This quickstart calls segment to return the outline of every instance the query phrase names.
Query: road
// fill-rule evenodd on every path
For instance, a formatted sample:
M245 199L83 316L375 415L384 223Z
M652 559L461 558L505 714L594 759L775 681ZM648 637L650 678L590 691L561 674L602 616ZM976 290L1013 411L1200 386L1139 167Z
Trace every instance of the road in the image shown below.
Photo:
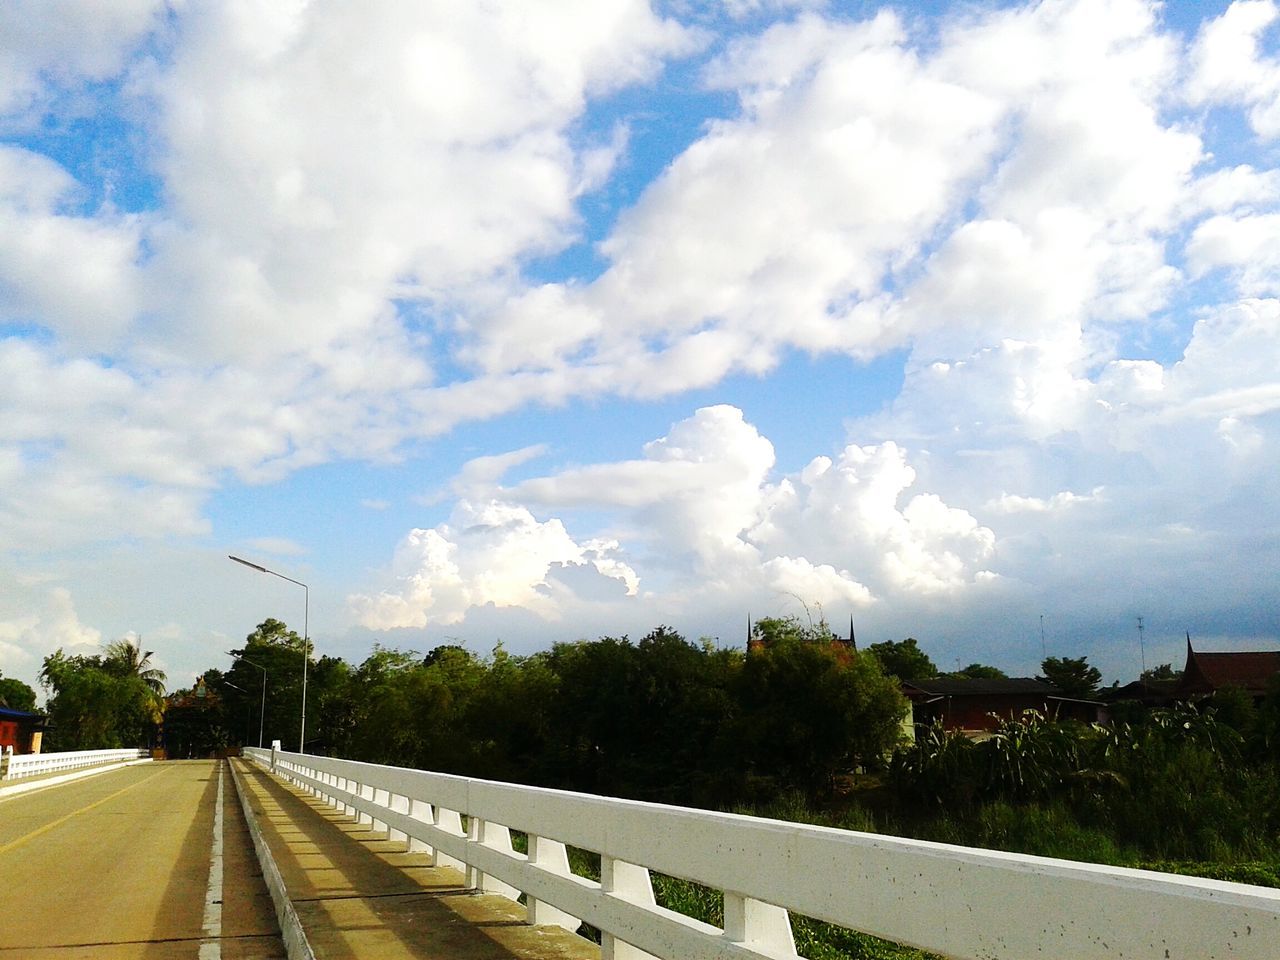
M271 903L262 881L228 769L223 761L172 761L142 764L0 800L0 960L253 960L285 957Z

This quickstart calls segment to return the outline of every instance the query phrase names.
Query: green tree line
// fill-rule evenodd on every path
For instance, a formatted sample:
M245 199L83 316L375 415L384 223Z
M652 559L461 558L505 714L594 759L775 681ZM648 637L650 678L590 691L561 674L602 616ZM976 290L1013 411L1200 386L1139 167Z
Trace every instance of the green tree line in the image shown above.
M857 656L822 623L811 626L784 617L758 621L750 651L691 641L663 625L635 642L624 636L556 644L546 651L518 657L499 647L486 657L450 644L422 653L377 647L358 667L328 656L309 662L307 684L307 749L358 760L642 799L717 806L797 788L810 798L825 797L853 769L881 764L899 738L906 702L875 656ZM226 745L257 744L260 726L267 746L274 738L296 750L301 716L301 641L284 623L268 619L234 651L231 669L204 673L196 689L173 699L164 725L171 755L202 755Z

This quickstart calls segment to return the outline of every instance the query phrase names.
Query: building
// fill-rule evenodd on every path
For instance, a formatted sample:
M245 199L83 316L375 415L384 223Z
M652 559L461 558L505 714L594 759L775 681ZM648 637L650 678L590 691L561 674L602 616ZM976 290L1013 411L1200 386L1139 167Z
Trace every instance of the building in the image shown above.
M1035 710L1048 717L1093 722L1098 719L1100 706L1097 702L1067 698L1053 685L1035 678L972 679L964 678L931 678L903 681L901 690L911 703L914 724L926 726L939 721L945 729L973 733L991 732L1004 720L1018 717L1026 710Z
M1181 680L1174 693L1175 698L1181 700L1193 700L1211 696L1219 690L1228 687L1237 687L1256 700L1261 700L1268 692L1269 686L1280 671L1280 651L1246 652L1199 652L1194 650L1189 634L1187 640L1187 657Z
M40 753L43 734L46 727L46 719L43 715L0 707L0 752L10 750L15 754L33 754Z

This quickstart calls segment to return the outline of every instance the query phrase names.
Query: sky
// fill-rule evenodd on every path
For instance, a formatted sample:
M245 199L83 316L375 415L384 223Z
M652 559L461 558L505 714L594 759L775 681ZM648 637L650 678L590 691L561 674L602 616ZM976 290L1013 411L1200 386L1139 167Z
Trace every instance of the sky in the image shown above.
M1271 0L1046 0L1040 3L562 0L540 2L11 0L0 7L0 673L35 684L44 656L137 637L176 687L188 685L269 616L308 630L319 653L360 663L376 645L424 651L446 642L526 654L565 640L644 634L659 624L741 647L748 617L787 616L856 628L859 644L916 637L943 670L978 661L1033 676L1043 655L1088 657L1109 682L1182 657L1188 631L1201 650L1280 649L1280 8ZM256 572L227 558L239 555L301 584Z

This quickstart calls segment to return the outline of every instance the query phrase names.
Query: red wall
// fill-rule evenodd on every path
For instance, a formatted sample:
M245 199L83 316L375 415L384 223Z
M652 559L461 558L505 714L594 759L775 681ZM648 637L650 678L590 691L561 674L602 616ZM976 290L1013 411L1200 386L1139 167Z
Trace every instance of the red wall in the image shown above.
M982 730L994 730L1000 720L1018 717L1024 710L1033 709L1053 717L1057 711L1057 703L1047 701L1043 696L1032 694L981 697L977 696L961 696L946 698L923 705L923 721L928 722L936 717L942 719L945 729ZM921 714L916 714L917 723L921 720ZM989 714L996 714L999 719L995 719Z

